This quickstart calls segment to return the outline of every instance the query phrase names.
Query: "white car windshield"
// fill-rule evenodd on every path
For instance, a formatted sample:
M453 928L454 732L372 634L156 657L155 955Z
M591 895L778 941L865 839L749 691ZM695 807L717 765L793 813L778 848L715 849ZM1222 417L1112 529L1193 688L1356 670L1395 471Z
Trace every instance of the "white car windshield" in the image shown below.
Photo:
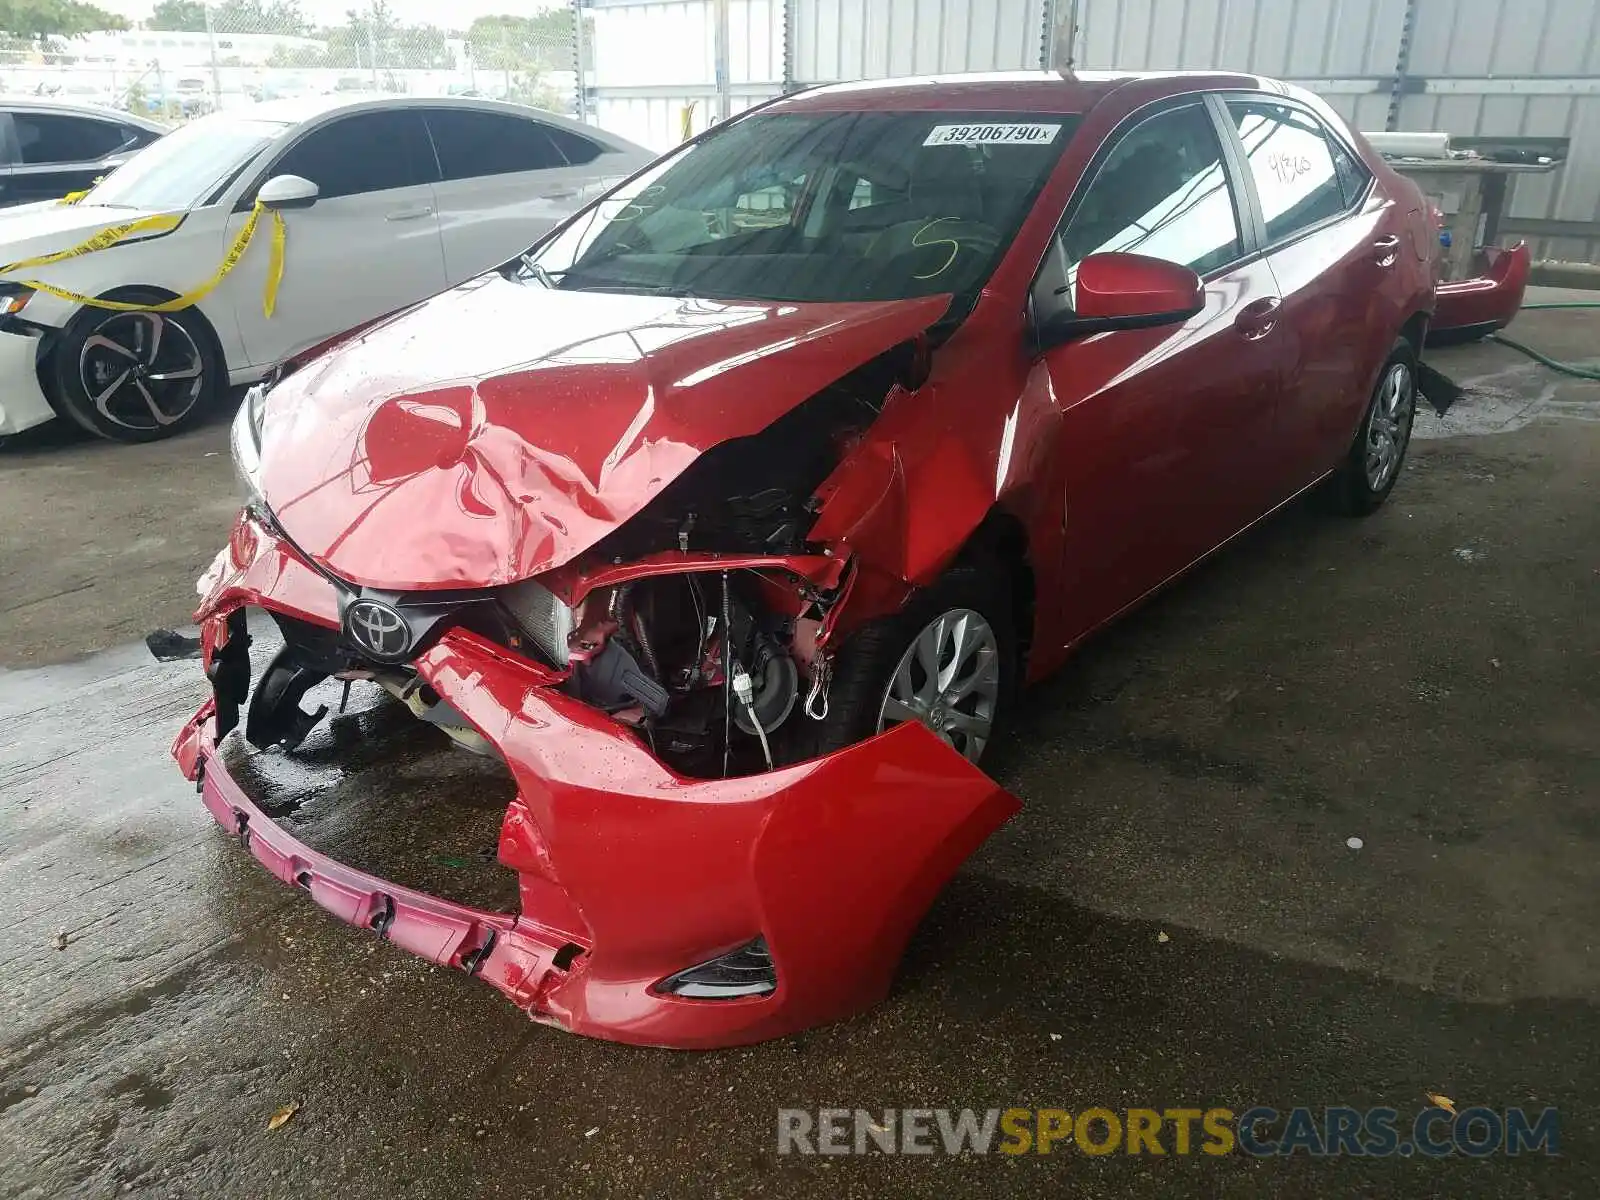
M201 203L217 185L231 177L239 168L288 127L287 123L220 115L199 120L149 145L93 188L85 203L147 210L182 211Z

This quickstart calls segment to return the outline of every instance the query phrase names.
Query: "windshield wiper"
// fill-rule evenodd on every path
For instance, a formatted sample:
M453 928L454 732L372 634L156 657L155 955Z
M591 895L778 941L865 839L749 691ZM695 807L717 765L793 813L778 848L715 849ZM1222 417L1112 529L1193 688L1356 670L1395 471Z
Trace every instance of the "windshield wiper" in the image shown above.
M519 257L523 266L534 279L547 288L553 290L557 289L557 284L552 274L532 257L530 253L526 252Z

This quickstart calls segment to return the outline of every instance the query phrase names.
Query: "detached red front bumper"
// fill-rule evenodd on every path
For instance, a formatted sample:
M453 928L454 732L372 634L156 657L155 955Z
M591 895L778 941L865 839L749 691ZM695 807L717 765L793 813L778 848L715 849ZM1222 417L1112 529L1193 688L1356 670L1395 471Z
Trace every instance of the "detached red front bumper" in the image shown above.
M625 727L549 686L550 673L465 630L449 631L414 663L420 675L502 753L518 786L501 828L498 861L519 873L520 915L480 911L390 883L321 856L274 823L229 775L216 749L214 705L208 702L181 732L172 751L214 817L280 879L305 888L319 905L437 963L467 970L504 992L530 1015L579 1033L636 1043L699 1049L757 1041L851 1015L885 996L907 938L938 891L975 847L1018 808L1016 800L919 725L903 725L836 754L763 774L713 781L689 780L670 771ZM201 612L211 653L227 614L246 603L328 623L334 589L266 531L246 520L211 574ZM764 937L776 970L777 990L764 996L702 1001L664 993L664 978Z

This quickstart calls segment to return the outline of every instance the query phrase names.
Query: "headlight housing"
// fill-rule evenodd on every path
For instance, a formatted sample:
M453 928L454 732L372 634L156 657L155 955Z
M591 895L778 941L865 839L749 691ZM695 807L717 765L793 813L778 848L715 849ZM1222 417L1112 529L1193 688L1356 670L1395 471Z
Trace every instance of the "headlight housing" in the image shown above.
M262 503L260 484L261 458L261 433L264 414L266 390L264 385L256 384L247 391L233 422L231 432L231 450L236 473L244 491L247 504Z
M0 319L20 313L35 294L34 290L14 283L0 283Z

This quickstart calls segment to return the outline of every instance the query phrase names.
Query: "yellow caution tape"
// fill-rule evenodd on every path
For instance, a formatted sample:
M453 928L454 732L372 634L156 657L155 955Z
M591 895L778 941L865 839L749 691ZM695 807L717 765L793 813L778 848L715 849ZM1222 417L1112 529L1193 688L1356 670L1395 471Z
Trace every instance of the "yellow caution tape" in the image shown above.
M273 315L283 270L287 230L281 212L268 209L258 200L246 222L235 236L218 268L208 280L173 300L154 303L121 302L91 297L36 280L16 280L21 286L52 295L69 302L109 310L129 312L172 312L191 306L214 290L237 265L252 242L262 213L270 212L273 224L268 272L263 295L263 312L269 318ZM183 221L183 214L165 214L143 218L109 227L68 249L0 266L0 276L72 259L106 249L138 233L171 231Z
M59 203L64 206L69 206L77 204L88 194L88 189L68 193Z

